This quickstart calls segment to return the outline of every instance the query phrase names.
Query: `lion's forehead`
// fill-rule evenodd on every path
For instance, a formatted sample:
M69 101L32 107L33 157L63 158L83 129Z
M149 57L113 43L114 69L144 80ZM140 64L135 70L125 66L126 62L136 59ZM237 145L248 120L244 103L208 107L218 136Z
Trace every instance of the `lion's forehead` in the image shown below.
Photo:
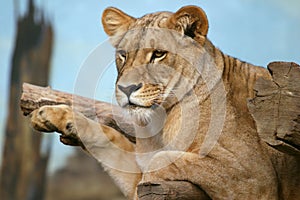
M118 48L129 51L133 51L137 49L149 48L158 49L164 49L166 50L170 48L169 45L174 43L172 39L173 35L179 33L171 33L176 32L167 28L167 21L169 17L173 14L169 12L158 12L156 13L148 14L142 17L137 19L129 28L129 29L119 43ZM168 46L164 45L168 43Z
M145 30L131 30L134 32L129 32L123 37L118 46L118 49L121 49L126 51L127 52L133 52L138 50L147 49L156 49L163 50L171 52L176 50L177 43L175 42L176 38L173 34L168 32L168 30L152 30L149 29Z
M135 23L133 23L133 25L129 28L146 28L144 27L151 28L164 28L166 24L165 24L167 20L172 14L171 12L155 12L157 13L153 13L145 15L142 17L137 19Z

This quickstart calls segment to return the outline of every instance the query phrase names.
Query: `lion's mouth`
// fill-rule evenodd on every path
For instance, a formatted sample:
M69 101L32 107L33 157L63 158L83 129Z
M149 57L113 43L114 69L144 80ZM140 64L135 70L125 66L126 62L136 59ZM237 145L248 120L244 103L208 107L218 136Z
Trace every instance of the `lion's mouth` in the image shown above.
M130 102L126 104L122 107L130 110L134 110L142 108L143 109L154 109L158 107L158 104L145 105L141 105L135 104L131 102Z

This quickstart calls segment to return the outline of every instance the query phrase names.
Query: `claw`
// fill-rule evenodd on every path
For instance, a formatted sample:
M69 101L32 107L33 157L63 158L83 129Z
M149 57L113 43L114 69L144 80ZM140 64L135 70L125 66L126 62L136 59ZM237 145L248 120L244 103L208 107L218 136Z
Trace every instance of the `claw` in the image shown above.
M82 146L83 148L83 145L81 141L75 138L63 135L60 135L60 140L63 144L73 146Z

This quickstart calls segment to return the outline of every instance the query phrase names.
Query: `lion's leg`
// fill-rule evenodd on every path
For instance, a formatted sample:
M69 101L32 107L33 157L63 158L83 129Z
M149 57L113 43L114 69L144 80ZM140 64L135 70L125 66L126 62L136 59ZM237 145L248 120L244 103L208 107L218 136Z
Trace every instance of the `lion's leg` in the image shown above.
M278 199L277 186L276 182L269 182L274 179L265 176L267 174L259 174L259 172L255 173L255 169L250 172L245 169L242 163L234 163L226 165L221 161L208 156L203 158L198 155L193 153L174 151L163 151L154 156L149 165L148 172L143 174L142 182L161 181L167 180L170 181L181 180L188 181L197 185L203 189L212 199Z
M61 138L62 142L79 144L85 148L92 156L102 163L106 170L127 197L134 198L137 183L141 180L141 173L135 159L134 146L129 140L120 133L114 129L105 125L101 125L87 118L83 115L81 113L75 112L68 106L64 105L57 105L55 106L44 106L32 112L30 116L32 125L35 129L46 132L51 132L55 131L62 134Z

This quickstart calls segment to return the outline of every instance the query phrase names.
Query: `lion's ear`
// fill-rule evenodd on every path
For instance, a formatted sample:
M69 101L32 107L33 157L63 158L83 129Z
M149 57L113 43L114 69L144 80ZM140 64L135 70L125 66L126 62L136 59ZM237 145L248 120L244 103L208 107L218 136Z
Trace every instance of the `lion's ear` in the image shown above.
M106 9L105 9L102 16L102 23L105 31L107 35L111 37L121 35L125 33L128 29L129 27L136 19L126 14L117 8L110 7Z
M174 29L181 32L186 35L192 38L194 38L201 35L206 37L208 30L208 21L207 17L205 13L201 8L194 6L185 6L180 9L169 18L169 25L168 23L169 28Z

